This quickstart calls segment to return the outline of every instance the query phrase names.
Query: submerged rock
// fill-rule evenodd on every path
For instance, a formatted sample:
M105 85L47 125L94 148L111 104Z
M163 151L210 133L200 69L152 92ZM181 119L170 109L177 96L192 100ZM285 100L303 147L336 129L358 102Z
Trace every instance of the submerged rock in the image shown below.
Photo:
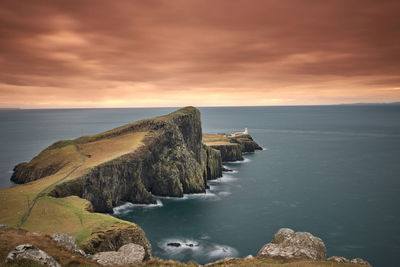
M118 251L114 251L100 252L95 254L92 259L98 263L102 265L117 265L137 263L143 261L145 256L145 251L143 247L136 244L130 243L120 247Z
M22 244L13 249L8 255L6 259L6 262L10 262L14 260L23 259L30 260L39 263L39 264L48 266L53 267L61 267L61 265L52 257L45 252L37 248L30 244Z
M316 260L324 260L326 257L326 248L323 242L320 238L316 237L311 234L307 232L295 232L291 229L287 228L281 228L275 235L271 243L265 244L259 252L258 251L257 257L270 258L276 257L287 258L306 258Z
M168 243L167 246L177 247L181 247L181 244L177 242L170 242L172 243Z
M70 250L74 251L76 248L76 237L67 235L68 234L62 233L56 233L51 236L54 241Z

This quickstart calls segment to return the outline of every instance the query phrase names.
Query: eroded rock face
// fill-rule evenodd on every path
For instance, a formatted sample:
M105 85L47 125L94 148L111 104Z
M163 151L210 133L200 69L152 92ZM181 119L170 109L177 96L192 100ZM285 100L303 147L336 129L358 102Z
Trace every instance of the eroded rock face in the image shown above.
M117 265L137 263L143 261L145 256L145 251L143 247L136 244L130 243L120 247L118 251L114 251L100 252L95 254L92 259L98 263L102 265Z
M6 259L6 262L10 262L14 260L21 259L31 260L36 262L40 264L52 267L61 267L61 265L52 257L45 252L37 248L30 244L22 244L13 249L8 255Z
M221 153L220 151L211 147L204 145L203 148L203 158L204 164L203 162L204 170L204 176L205 180L211 180L216 179L220 177L222 177L222 170L223 172Z
M307 232L295 232L291 229L285 228L281 228L275 235L271 243L264 245L262 249L258 252L257 257L274 258L272 257L291 258L306 258L316 260L322 260L326 258L326 248L323 242L320 238L316 237L311 234Z
M51 236L54 241L61 245L62 245L69 250L73 251L76 250L76 237L67 235L68 234L62 233L56 233Z
M151 245L145 236L143 230L139 227L135 225L123 224L110 226L96 232L92 233L90 237L82 243L80 244L80 248L86 253L91 254L95 254L99 252L116 251L126 244L133 243L139 245L143 247L145 252L144 259L146 260L151 258Z

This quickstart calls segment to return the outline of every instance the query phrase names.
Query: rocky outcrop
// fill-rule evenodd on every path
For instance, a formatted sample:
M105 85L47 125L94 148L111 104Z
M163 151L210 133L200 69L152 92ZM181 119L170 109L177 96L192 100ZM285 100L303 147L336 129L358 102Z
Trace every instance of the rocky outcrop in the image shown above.
M224 137L224 142L217 142L214 144L211 143L209 146L221 152L221 157L223 162L239 161L243 160L242 154L246 152L254 152L257 150L262 150L262 148L255 142L251 136L247 134L245 134L235 137L230 137L228 136Z
M341 263L350 263L365 266L373 266L370 263L360 258L357 258L350 260L344 257L338 256L334 256L330 257L326 260Z
M129 243L119 248L118 251L114 251L100 252L95 254L92 259L98 263L102 265L119 265L137 263L143 261L145 256L145 251L143 247L137 244Z
M254 152L257 150L262 150L262 146L261 148L253 139L249 134L245 134L239 136L230 138L231 142L239 144L241 146L242 152Z
M14 248L8 255L6 259L6 262L12 262L13 260L17 260L21 259L30 260L39 263L39 264L48 266L53 267L61 267L61 265L52 257L45 252L37 248L30 244L23 244Z
M276 257L288 259L295 258L303 258L317 260L322 260L326 259L326 248L323 242L320 238L316 237L311 234L307 232L295 232L291 229L287 228L282 228L275 234L273 240L269 243L263 246L261 250L258 252L257 257L268 258L272 258Z
M126 244L133 243L139 245L143 247L145 252L144 259L146 260L151 258L151 245L146 238L142 229L136 225L124 224L120 224L107 227L91 234L91 236L78 246L86 253L90 254L94 254L100 252L112 251L116 251Z
M56 233L51 236L54 241L63 246L67 249L73 251L77 250L76 249L76 237L67 235L68 234L62 233Z

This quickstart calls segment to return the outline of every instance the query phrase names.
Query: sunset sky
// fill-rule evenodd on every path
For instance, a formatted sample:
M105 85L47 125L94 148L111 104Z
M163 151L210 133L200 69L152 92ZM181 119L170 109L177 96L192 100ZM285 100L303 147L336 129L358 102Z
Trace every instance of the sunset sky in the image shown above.
M400 0L394 0L270 0L175 0L155 1L151 0L125 1L98 0L94 1L28 1L2 0L0 4L0 107L42 108L83 107L139 107L172 106L304 105L366 102L400 102Z

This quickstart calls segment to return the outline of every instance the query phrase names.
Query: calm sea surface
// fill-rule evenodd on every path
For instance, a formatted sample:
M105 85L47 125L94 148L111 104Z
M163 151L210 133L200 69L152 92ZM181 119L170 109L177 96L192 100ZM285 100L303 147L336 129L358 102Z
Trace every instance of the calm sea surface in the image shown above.
M256 253L266 243L270 241L277 230L282 227L288 227L298 231L307 231L322 238L328 248L328 256L339 255L350 258L359 257L365 258L377 267L398 266L400 245L400 106L308 106L302 107L201 108L204 133L229 132L247 127L250 133L265 150L245 155L245 162L224 164L234 173L225 173L223 178L210 183L211 187L208 193L186 196L182 199L160 198L157 206L145 207L128 204L115 208L115 216L138 223L144 230L153 247L153 256L187 261L192 260L204 263L228 256L241 257ZM60 139L70 139L89 134L93 134L141 119L169 113L173 108L146 109L89 109L67 110L28 110L0 111L0 188L13 186L9 180L13 166L22 161L27 161L50 144ZM170 242L182 242L189 245L179 248L165 246Z

